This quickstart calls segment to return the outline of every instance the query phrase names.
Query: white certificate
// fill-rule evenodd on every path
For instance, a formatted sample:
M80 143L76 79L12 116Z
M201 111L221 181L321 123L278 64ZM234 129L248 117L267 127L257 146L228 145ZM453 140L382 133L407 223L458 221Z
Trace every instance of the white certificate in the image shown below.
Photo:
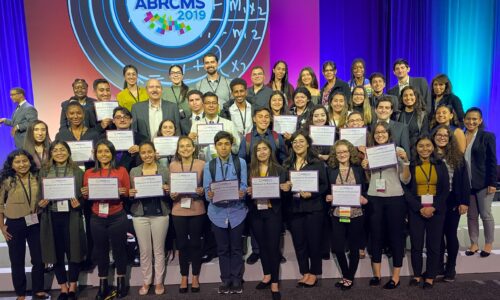
M192 194L196 193L197 185L197 172L181 172L177 173L173 171L170 175L170 192L175 193Z
M93 141L68 141L67 143L69 146L71 150L71 157L74 162L84 162L93 160Z
M177 145L179 138L178 136L163 136L159 137L154 137L153 141L156 149L160 156L162 157L171 156L175 155L177 149Z
M314 145L323 146L332 146L335 142L335 126L315 126L311 125L310 128L310 136L312 140L312 144Z
M252 199L261 199L280 198L279 177L257 177L251 179L252 193Z
M359 185L338 185L332 184L331 186L333 199L332 206L360 206L361 186Z
M42 178L43 190L43 199L50 200L63 200L67 199L76 198L75 193L75 177L59 177L55 178Z
M288 133L292 134L296 131L297 125L297 120L298 120L297 116L274 116L273 121L273 130L280 134Z
M163 180L161 175L152 175L150 176L142 176L134 177L134 187L137 191L135 198L155 197L164 196L163 184Z
M217 124L198 124L197 126L197 130L198 144L201 145L205 145L214 144L214 138L217 133L221 131L223 131L223 124L219 123Z
M341 128L340 131L340 139L343 139L348 141L356 147L361 146L366 146L366 139L367 131L366 127L361 127L363 128Z
M114 177L105 177L103 178L88 178L88 186L89 200L119 200L118 182L118 178Z
M308 192L318 192L319 188L319 184L318 177L319 172L316 169L311 171L290 171L290 180L292 184L291 191L296 192L301 192L299 191Z
M239 200L239 184L238 180L228 180L226 181L212 182L210 186L210 190L214 192L214 196L212 200L213 203L221 202L222 201Z
M383 145L372 147L366 148L366 152L370 169L382 168L384 167L393 166L397 164L396 149L394 144L386 144L388 145Z
M118 107L119 106L117 101L96 101L94 102L97 120L98 121L100 121L104 119L111 119L113 118L113 114L114 108Z
M114 148L118 151L128 151L128 149L134 145L134 135L132 130L106 130L107 140L111 142L116 147Z

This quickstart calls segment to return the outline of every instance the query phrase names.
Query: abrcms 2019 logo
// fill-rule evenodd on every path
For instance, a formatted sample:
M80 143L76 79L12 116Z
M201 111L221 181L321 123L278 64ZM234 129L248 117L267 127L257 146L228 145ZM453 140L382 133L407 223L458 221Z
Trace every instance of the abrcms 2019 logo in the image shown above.
M201 35L207 27L212 15L213 9L213 1L191 0L134 0L132 1L127 1L127 7L131 22L142 35L152 42L165 47L176 47L188 44Z

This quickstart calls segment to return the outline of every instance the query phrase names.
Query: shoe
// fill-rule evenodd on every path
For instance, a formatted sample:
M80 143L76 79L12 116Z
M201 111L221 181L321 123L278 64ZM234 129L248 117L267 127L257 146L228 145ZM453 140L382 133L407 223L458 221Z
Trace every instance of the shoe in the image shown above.
M32 296L32 299L39 299L41 300L48 299L51 297L46 293L45 293L41 295L36 294Z
M126 285L126 281L124 276L120 276L122 277L117 277L117 286L116 284L117 296L118 298L122 298L128 295L128 288Z
M69 291L68 294L68 300L76 300L77 298L76 292L72 291Z
M63 293L61 292L58 297L57 300L68 300L68 293Z
M412 278L409 283L409 286L416 287L420 285L421 281L416 279L417 278Z
M282 255L281 254L280 263L283 264L287 262L287 259Z
M386 289L390 290L395 289L398 287L399 287L400 283L401 282L395 283L392 279L384 285L383 288Z
M272 300L281 300L281 294L278 290L277 292L272 291Z
M202 256L201 261L202 264L205 263L211 262L215 256L207 254L207 255Z
M259 259L260 258L258 254L253 253L247 258L246 263L252 265L256 263Z
M298 283L297 281L296 288L304 288L304 283L299 281Z
M433 288L433 284L428 282L424 282L423 285L423 289L431 289Z
M148 294L149 293L150 285L143 284L143 285L139 290L139 295L143 296Z
M317 286L318 282L318 280L317 278L313 284L308 284L304 282L305 283L302 283L304 288L312 288L316 286Z
M104 300L108 297L109 291L108 280L106 279L100 279L99 282L99 287L98 292L95 298L95 300Z
M465 251L465 255L468 256L472 256L478 252L480 250L478 249L474 250L476 251L467 250Z
M454 272L449 272L445 273L445 277L444 275L443 280L444 282L448 282L450 283L455 281L456 272L452 271Z
M233 294L242 294L243 292L243 287L240 283L239 285L233 285L230 289L230 293Z
M179 287L179 292L180 294L184 294L188 292L188 287Z
M381 283L381 278L379 277L372 277L369 282L369 286L379 286Z
M194 293L199 293L200 291L200 286L196 287L191 286L191 292Z
M342 285L341 288L342 291L346 291L350 289L351 289L354 284L354 281L348 280L344 280Z
M337 288L341 288L343 284L343 279L339 280L341 281L336 282L334 286Z
M218 287L218 293L221 294L229 294L230 292L230 288L231 288L229 284L223 284Z
M155 288L155 293L156 295L160 295L164 294L165 290L165 288L163 284L159 285L161 286L156 285Z
M487 252L483 250L480 252L480 257L484 257L483 258L490 256L491 252Z
M271 284L271 281L267 282L262 282L262 281L258 283L256 287L257 290L262 290L270 288Z

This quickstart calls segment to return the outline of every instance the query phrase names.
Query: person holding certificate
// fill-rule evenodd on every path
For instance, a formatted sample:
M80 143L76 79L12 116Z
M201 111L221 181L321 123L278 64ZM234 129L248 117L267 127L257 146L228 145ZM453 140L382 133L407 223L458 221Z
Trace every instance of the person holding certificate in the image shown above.
M322 105L316 105L311 109L311 113L306 123L306 129L309 129L311 125L316 126L329 126L330 122L327 109ZM317 145L312 147L318 152L318 156L321 160L326 161L328 160L331 146Z
M328 177L330 185L360 185L361 199L354 203L348 203L353 206L336 205L337 201L331 202L334 200L343 200L341 199L334 199L334 194L328 194L325 201L331 204L329 212L331 219L332 233L331 238L334 252L341 269L342 279L334 285L343 290L348 290L354 285L354 277L356 273L360 256L359 252L361 239L364 235L364 212L361 206L367 204L367 200L364 195L366 191L366 178L364 170L360 165L360 160L355 147L349 142L345 140L338 140L333 147L329 160ZM346 255L345 250L348 246L349 252L349 265Z
M407 205L404 196L403 188L401 183L408 184L411 178L407 153L402 149L398 147L397 154L397 164L391 166L380 168L370 170L371 175L369 183L368 194L370 217L370 232L372 248L371 252L372 256L372 262L373 276L370 282L370 286L376 286L380 285L381 279L381 259L384 236L388 239L393 257L392 277L384 286L385 289L394 289L398 287L400 283L399 277L403 261L404 249L404 237L405 219L407 211ZM373 139L375 145L385 145L392 142L390 126L386 122L382 122L375 125L373 129ZM369 163L367 158L362 161L362 166L365 170L369 169ZM384 226L388 232L383 232Z
M176 135L176 129L175 124L172 120L166 119L160 123L156 136L158 137L165 136L171 137ZM158 162L163 166L168 168L168 167L172 160L172 155L167 155L169 156L159 158Z
M218 293L222 294L235 293L240 295L243 291L242 283L243 269L243 260L242 237L244 229L244 223L247 213L247 207L243 201L247 188L247 167L245 160L230 154L234 139L230 132L222 131L215 135L214 142L218 157L206 163L204 169L203 184L206 200L209 201L208 214L216 240L222 284L218 289ZM218 199L231 199L218 201ZM217 187L216 191L212 190Z
M346 99L346 95L337 91L332 94L330 102L328 106L330 124L334 126L338 132L341 128L345 127L348 114L348 103Z
M84 175L84 183L82 189L82 195L91 202L91 211L90 224L94 247L94 252L93 256L97 263L99 280L99 289L95 300L104 300L110 295L114 293L108 284L109 258L110 242L115 261L117 281L116 290L117 296L121 298L127 295L128 291L125 279L127 264L127 254L126 250L127 240L127 232L128 222L123 202L127 200L130 187L130 182L129 175L124 167L116 167L116 151L112 143L106 140L101 140L97 142L94 155L95 167L86 171ZM117 190L109 187L115 186L109 184L114 182L118 186ZM88 184L92 178L93 185ZM108 180L98 181L99 178ZM91 192L94 199L90 197ZM116 179L116 181L110 179Z
M84 260L87 253L87 242L85 233L81 200L81 189L83 182L83 172L71 159L71 149L65 141L56 141L51 144L49 149L50 159L45 167L40 170L40 176L44 182L56 178L73 178L73 185L68 186L69 190L62 191L62 185L58 188L61 194L74 193L74 198L54 199L45 192L39 203L41 210L40 227L42 244L42 258L44 263L53 264L56 278L61 290L59 299L77 299L77 285L80 269L80 263ZM66 259L68 263L68 272L66 272L65 263Z
M194 157L197 157L196 148L193 141L189 138L184 136L179 138L175 158L170 165L171 176L177 173L188 173L195 172L196 176L196 190L189 193L182 193L172 192L170 195L173 201L172 216L176 234L177 249L179 250L179 260L181 276L181 281L179 289L179 293L186 293L188 289L189 265L191 261L192 274L191 285L191 292L196 293L200 291L199 275L201 269L202 247L202 239L206 215L206 211L203 199L204 191L202 184L205 162ZM178 184L171 180L171 187Z
M247 193L254 198L249 205L250 219L251 229L259 245L260 255L264 276L263 280L255 287L258 289L265 289L271 287L271 290L273 299L281 299L278 286L279 278L279 270L281 257L280 244L282 220L282 203L280 190L286 192L290 190L290 186L287 182L287 173L277 162L274 156L270 143L266 140L259 140L253 147L252 156L249 171L250 173L249 184L253 186L248 188ZM257 181L260 178L276 178L275 186L271 186L265 182L259 185L252 185L253 180ZM274 194L266 197L259 196L261 192L266 193L267 190L273 190Z
M165 167L156 162L156 150L153 143L149 141L145 141L139 147L140 158L144 163L130 170L130 184L131 188L129 192L131 199L131 210L133 224L139 246L141 271L145 280L139 291L140 296L148 294L150 286L153 282L153 259L155 272L154 276L155 294L160 295L164 293L165 289L163 284L165 272L165 241L168 229L170 208L167 203L164 195L169 189L168 185L169 173L168 167ZM161 177L158 185L150 186L146 185L142 180L147 176ZM155 190L149 194L156 194L154 195L142 196L148 189Z
M447 282L454 282L456 273L455 267L459 249L459 241L457 235L458 227L461 215L466 214L470 204L470 190L469 177L463 153L459 150L452 132L448 126L439 124L433 136L437 151L436 154L446 165L448 169L451 183L449 196L446 202L447 206L444 223L443 234L439 259L440 274L444 274L443 280ZM445 248L446 248L447 257L446 264L444 264Z
M44 266L41 255L40 228L38 221L37 207L40 191L36 165L31 155L25 150L19 149L11 152L7 157L0 174L0 228L8 247L11 270L12 280L17 299L24 300L26 295L26 285L25 262L26 244L28 244L32 265L31 276L33 299L48 299L49 297L44 291Z
M290 222L290 229L300 271L302 278L297 282L297 287L303 287L307 288L316 286L318 280L317 276L322 274L322 258L321 253L323 217L324 217L324 197L328 187L325 163L318 159L311 146L313 142L305 130L299 130L292 135L291 140L293 150L284 164L288 171L312 171L317 172L316 182L309 183L315 186L308 191L300 190L294 192L293 199L289 202ZM289 182L294 191L294 183L291 179ZM306 174L306 172L297 172L297 175L301 173Z
M298 130L304 127L308 118L310 114L310 110L313 105L311 101L311 94L306 87L298 87L293 93L293 105L290 111L290 115L297 115L297 124L296 129Z
M441 269L439 265L440 248L442 239L443 228L446 212L446 204L450 189L450 181L446 164L434 157L434 143L431 137L427 135L423 135L417 139L415 148L417 154L410 168L411 175L412 179L408 185L409 193L406 193L409 209L408 215L411 246L411 257L412 267L414 274L410 282L410 286L418 286L423 282L423 289L432 288L435 277ZM426 261L426 271L422 274L424 239L425 235Z
M43 120L37 120L30 124L26 132L26 136L24 142L23 148L32 155L36 165L39 170L49 159L49 154L48 149L51 143L50 136L48 130L48 126Z

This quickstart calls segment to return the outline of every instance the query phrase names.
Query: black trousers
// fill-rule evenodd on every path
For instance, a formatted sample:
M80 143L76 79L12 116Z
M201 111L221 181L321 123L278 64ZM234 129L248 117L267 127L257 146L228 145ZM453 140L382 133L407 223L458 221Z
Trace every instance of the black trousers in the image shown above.
M87 256L86 261L84 264L90 265L94 262L92 262L93 258L93 245L94 245L93 241L91 225L91 218L92 214L93 214L91 209L92 203L92 201L84 201L83 204L83 212L85 220L85 228L87 243Z
M26 250L26 243L28 243L32 267L31 273L32 283L32 290L33 294L41 292L44 290L44 266L41 255L40 232L40 225L38 224L27 226L24 218L20 218L18 219L7 219L5 223L8 232L12 235L12 239L7 242L12 274L12 280L16 295L19 296L25 296L26 292L25 256Z
M364 234L364 216L360 216L355 218L351 218L349 223L343 223L339 221L339 217L331 217L332 230L333 250L337 258L342 274L343 278L350 280L354 280L355 274L357 270L359 262L359 253L360 245L362 241L361 238ZM347 262L347 258L345 252L346 246L348 246L349 252L349 263Z
M332 228L331 219L329 215L329 211L330 207L326 208L324 208L323 224L322 229L322 240L321 251L322 255L330 255L330 252L333 252L333 245L332 245L334 240L332 240Z
M182 276L189 276L189 261L192 265L192 274L196 276L200 275L202 251L202 236L206 216L205 214L197 216L172 216L172 218L176 235L176 243L179 253L180 272Z
M444 224L443 229L443 237L441 243L440 253L438 266L440 272L444 267L445 273L454 273L459 249L459 241L457 236L457 232L460 219L461 216L459 212L457 206L453 208L447 208L445 216ZM446 249L447 255L446 266L444 263L445 248Z
M298 263L300 273L303 274L309 273L315 275L322 275L322 269L321 247L322 243L322 231L324 212L320 211L300 213L294 213L290 215L290 229Z
M222 282L227 285L239 286L242 282L243 268L243 240L244 222L233 228L230 227L226 228L222 228L212 224L212 228L215 238L217 246L217 252L219 260L220 273Z
M266 210L255 210L250 213L250 219L251 231L254 234L260 250L260 257L264 275L271 275L271 283L278 283L279 279L279 274L281 254L280 248L282 217L281 211L277 212L271 209Z
M440 215L438 214L428 219L423 217L418 213L411 211L409 213L409 223L411 246L411 259L413 271L415 277L422 277L423 259L422 255L424 246L424 237L425 235L426 255L427 253L426 266L426 278L433 279L435 278L439 270L439 260L440 250L444 220L444 215Z
M382 197L370 196L369 199L370 223L371 229L370 233L371 237L372 255L372 263L381 263L382 251L384 243L384 239L388 239L391 249L393 257L393 267L398 268L402 266L404 251L404 240L405 218L407 210L406 202L403 196L391 197Z
M54 265L54 271L58 284L63 284L68 282L68 276L69 278L69 282L77 282L79 277L80 263L75 263L70 261L70 242L69 219L69 212L52 212L51 215L56 257L57 262ZM66 272L65 265L65 256L67 257L68 263L68 272Z
M110 258L109 257L110 241L114 260L115 260L116 271L117 275L125 275L127 266L127 232L128 222L125 211L122 211L114 215L110 215L106 219L93 214L90 223L93 234L94 249L93 252L93 258L98 267L98 277L108 277Z

